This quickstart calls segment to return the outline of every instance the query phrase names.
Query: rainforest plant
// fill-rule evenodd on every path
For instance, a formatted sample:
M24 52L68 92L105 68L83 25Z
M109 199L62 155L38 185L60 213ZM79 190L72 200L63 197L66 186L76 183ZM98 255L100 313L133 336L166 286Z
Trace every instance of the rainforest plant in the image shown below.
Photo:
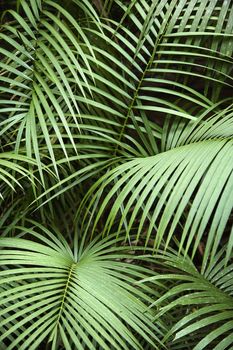
M217 0L19 0L1 2L0 53L0 266L0 349L104 350L117 349L223 350L233 348L233 232L232 228L233 184L233 106L232 102L233 2Z

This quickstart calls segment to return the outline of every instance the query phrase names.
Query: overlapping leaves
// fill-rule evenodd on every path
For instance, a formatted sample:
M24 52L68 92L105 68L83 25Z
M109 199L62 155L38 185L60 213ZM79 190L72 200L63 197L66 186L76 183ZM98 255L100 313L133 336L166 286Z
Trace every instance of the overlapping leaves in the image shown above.
M232 316L231 298L232 206L233 184L232 151L232 106L229 98L232 81L232 25L233 3L229 0L178 0L82 1L19 0L17 11L9 11L6 23L1 27L0 102L0 133L1 139L0 176L2 180L0 190L7 203L0 218L0 226L4 236L0 256L3 265L0 294L0 323L2 346L8 348L35 349L49 339L53 348L103 349L154 348L160 346L158 338L164 336L168 348L178 349L183 347L201 349L208 346L220 350L231 346ZM154 290L145 284L133 285L136 280L146 278L150 271L139 266L125 248L119 248L120 239L114 238L124 231L129 243L134 238L140 244L168 249L176 238L180 250L173 255L155 256L162 261L160 269L177 268L179 273L153 277L150 283L156 281ZM90 244L86 250L79 247L72 233L79 223L83 224L80 236L89 237L88 232L115 233L114 237ZM37 229L27 229L26 218L31 215L46 223L60 223L60 229L75 251L71 250L62 236L57 237L41 226ZM153 304L153 294L156 304L162 308L153 325L151 313L146 308L148 303ZM5 238L16 233L21 222L21 232L31 233L29 238ZM12 195L12 190L20 183L26 196ZM201 267L201 274L188 257L188 253L193 261L198 256ZM107 18L100 18L94 8L95 4ZM161 289L169 291L156 301ZM223 240L227 248L218 253ZM155 259L149 259L155 269L158 263ZM212 327L208 333L205 326L209 321ZM159 320L166 316L166 328ZM166 286L156 283L167 278ZM178 257L182 251L186 259ZM186 281L193 292L188 292ZM192 344L187 340L192 335Z
M182 344L187 344L187 348L198 350L201 349L209 349L220 350L229 349L233 343L232 335L233 323L233 294L232 263L224 265L225 246L215 256L213 260L207 264L201 274L189 257L177 256L177 251L162 252L154 257L154 262L170 272L146 279L156 283L169 280L168 291L152 305L158 309L156 319L160 319L161 317L168 316L167 321L170 325L170 329L164 339L170 349L174 349L182 347Z

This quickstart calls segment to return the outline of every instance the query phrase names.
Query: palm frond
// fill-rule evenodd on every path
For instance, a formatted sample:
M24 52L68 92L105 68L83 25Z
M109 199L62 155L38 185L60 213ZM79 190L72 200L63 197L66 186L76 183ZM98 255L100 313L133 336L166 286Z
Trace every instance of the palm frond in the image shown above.
M152 316L147 309L148 303L152 300L146 293L153 291L148 288L135 288L134 282L151 272L147 269L127 263L127 259L132 258L130 247L119 246L123 239L95 240L86 247L81 244L72 251L61 234L55 235L40 225L35 228L20 228L19 238L0 238L0 258L2 269L0 273L1 277L1 289L0 294L1 308L1 342L8 344L6 349L37 349L40 344L45 341L51 342L52 348L56 348L59 343L66 349L74 348L81 349L93 349L92 339L103 349L141 349L140 340L134 335L135 331L156 349L159 342L157 336L161 337L161 331L152 322ZM24 238L27 234L34 240ZM43 235L37 232L43 230Z
M233 153L232 56L233 2L216 0L70 0L20 0L2 5L6 10L0 27L1 55L0 72L0 191L1 201L0 230L0 349L50 349L54 350L89 349L145 349L196 350L207 349L223 350L232 347L232 255L233 239L232 216L233 178Z
M1 79L2 83L1 94L6 100L1 100L2 108L1 135L8 133L8 138L15 142L15 151L24 146L29 157L35 156L43 180L42 163L43 154L40 149L41 143L43 139L55 170L58 176L54 144L59 143L66 157L68 157L65 142L62 135L64 130L76 152L73 134L75 128L79 133L79 108L74 93L73 84L69 83L67 76L75 78L76 88L85 96L85 92L81 82L85 83L88 89L88 80L81 66L87 67L88 73L92 74L90 65L77 37L81 37L80 41L85 43L87 50L94 54L84 33L76 20L61 6L51 1L43 1L42 6L39 1L36 7L36 3L31 7L23 0L20 3L24 11L24 17L13 10L8 11L14 20L13 25L3 25L1 36L2 43L6 48L1 51L4 58L1 64ZM14 127L17 131L17 137L9 138L10 132ZM69 123L75 124L71 131ZM51 138L51 132L54 132L55 136ZM69 112L69 119L64 115ZM85 9L85 2L81 7ZM91 13L89 7L87 13ZM62 18L58 19L57 14ZM56 125L60 122L61 126Z
M184 248L187 253L192 246L192 256L194 256L200 242L206 239L205 259L208 259L209 255L214 256L224 233L225 228L230 218L232 207L231 201L232 177L232 112L230 107L220 113L213 114L212 118L205 118L205 112L197 122L193 122L180 129L180 122L176 128L173 121L171 130L167 132L167 138L174 148L166 150L158 155L130 160L110 171L99 180L90 190L86 197L90 196L91 200L89 208L103 191L105 197L100 203L94 224L95 226L105 210L110 207L104 230L105 233L111 232L112 227L115 227L122 206L124 207L124 211L118 222L118 232L120 232L126 218L128 222L126 235L130 236L131 229L137 227L138 237L142 235L146 226L147 242L153 238L155 248L165 239L167 247L174 234L180 239L180 249ZM232 248L232 240L230 235L228 242L227 260L229 259ZM108 187L108 195L104 193ZM190 140L188 134L192 135ZM183 138L184 142L180 142Z
M178 349L182 348L182 344L187 344L187 349L190 345L190 337L193 344L192 349L228 349L233 343L232 337L233 321L233 303L232 296L233 294L232 263L224 266L224 254L225 247L217 253L212 261L208 265L203 273L199 272L189 257L177 256L175 251L160 254L153 256L156 262L169 270L169 272L156 277L152 277L146 280L157 282L169 279L173 284L164 295L153 304L159 309L156 318L159 318L168 313L172 313L174 318L170 329L165 338L170 349Z
M32 181L35 177L30 170L30 166L36 165L34 160L22 155L15 154L11 152L2 152L0 155L0 178L1 182L0 189L0 198L3 199L9 195L8 191L15 191L15 187L17 186L22 189L23 189L22 185L19 183L23 180ZM6 191L7 195L4 195Z

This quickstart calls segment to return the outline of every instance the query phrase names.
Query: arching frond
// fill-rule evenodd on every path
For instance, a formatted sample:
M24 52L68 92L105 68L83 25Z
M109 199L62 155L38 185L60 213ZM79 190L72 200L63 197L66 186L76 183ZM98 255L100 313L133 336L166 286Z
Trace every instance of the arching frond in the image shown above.
M205 119L203 115L198 121L189 124L180 131L179 124L175 127L173 122L171 130L167 132L167 140L176 147L154 156L130 160L110 171L105 175L89 190L90 197L95 193L91 200L91 205L104 192L104 197L99 206L94 224L95 226L107 207L109 211L104 230L105 233L111 232L112 227L118 222L118 229L120 233L126 219L128 223L126 235L130 236L131 229L137 227L138 237L143 234L146 226L147 243L152 238L156 248L165 239L167 247L174 234L180 240L180 249L185 248L186 252L191 248L193 257L200 242L205 236L206 243L205 252L205 259L215 255L230 217L232 209L231 193L233 187L232 148L232 112L230 108L219 114L214 114L212 118ZM232 248L232 233L228 239L227 259L229 259ZM123 206L123 213L119 216Z
M0 135L4 137L7 133L9 142L14 145L17 153L20 147L24 146L29 157L35 156L43 180L43 175L41 163L44 156L41 150L41 143L45 144L55 170L58 175L54 145L59 144L64 154L68 158L65 142L63 135L65 131L71 145L76 149L73 133L75 129L79 133L80 113L74 90L79 90L81 95L85 96L84 82L88 88L88 79L83 70L83 65L92 76L92 70L81 45L84 41L88 53L94 54L86 36L79 24L65 9L56 3L48 0L36 3L30 7L26 1L22 0L20 4L25 12L21 15L12 10L8 11L14 20L13 24L4 24L0 37L5 48L0 50L4 58L1 64L1 111L2 116L0 120L1 130ZM18 131L16 137L12 138L9 134L13 128ZM82 10L86 8L88 2L84 2L81 6ZM75 84L69 82L67 77L75 79ZM86 11L90 15L91 7L89 6ZM70 127L70 123L74 123L74 127ZM69 118L65 114L69 112Z

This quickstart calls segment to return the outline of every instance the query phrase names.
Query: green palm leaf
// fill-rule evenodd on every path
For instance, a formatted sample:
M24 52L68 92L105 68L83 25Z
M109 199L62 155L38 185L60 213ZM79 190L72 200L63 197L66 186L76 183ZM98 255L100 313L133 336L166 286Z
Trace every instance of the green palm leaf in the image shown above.
M0 194L1 198L0 237L0 348L7 349L125 349L208 349L223 350L232 347L232 254L233 240L232 217L233 175L233 109L231 95L233 4L231 0L134 0L130 1L112 0L21 0L9 2L2 1L0 7L8 10L2 18L0 33L1 48L0 77Z
M152 299L144 293L152 290L145 288L137 288L133 285L138 278L142 277L151 271L139 266L130 264L125 259L131 257L130 252L131 248L116 246L114 245L122 240L111 239L93 242L83 249L82 245L75 247L75 256L61 235L56 236L47 230L42 228L45 235L38 233L39 225L37 229L24 229L20 235L28 233L35 241L23 238L0 238L1 249L0 254L1 265L9 268L1 270L0 314L1 318L1 344L4 340L7 349L37 349L40 344L47 339L54 350L59 344L63 344L65 349L75 348L80 349L94 349L92 340L103 349L141 349L140 341L134 336L135 331L155 348L159 341L156 337L161 332L152 324L152 316L145 305Z
M17 135L14 139L16 152L20 147L25 146L28 157L35 156L43 182L42 160L43 156L40 149L42 137L55 170L58 175L54 145L58 142L66 157L68 158L65 142L62 135L64 130L76 152L75 142L72 133L74 129L79 133L79 107L73 92L73 84L69 83L68 78L74 77L76 83L76 87L85 97L85 92L81 82L85 83L88 89L88 81L82 67L84 65L92 76L91 68L82 47L76 37L81 35L81 39L86 44L87 50L94 54L82 29L69 13L59 5L49 1L43 1L42 8L39 2L31 7L23 0L20 3L24 11L24 17L12 10L8 11L17 22L12 25L3 25L3 32L0 36L4 46L9 46L9 49L1 49L4 59L1 65L1 80L3 84L1 91L3 98L6 96L10 102L2 100L3 107L0 112L5 114L0 124L2 128L1 133L3 137L14 128L18 130ZM57 18L56 13L62 15L67 23ZM76 125L71 129L69 125L71 121ZM51 132L55 133L54 139L50 137ZM73 26L73 30L68 28L68 23ZM90 15L90 6L86 11ZM86 2L80 7L85 8ZM69 111L70 117L65 116ZM56 125L59 120L61 126ZM67 67L69 72L64 73ZM60 97L56 98L58 93Z
M173 284L165 294L153 304L160 309L156 317L160 318L168 312L172 314L175 318L176 324L173 323L171 328L166 336L166 340L173 338L170 348L178 348L186 342L189 347L189 341L191 336L194 346L191 348L196 350L209 348L214 349L228 349L233 343L232 337L233 325L233 302L232 297L233 293L232 274L232 263L224 266L224 248L217 253L212 261L201 274L191 260L187 257L177 257L175 250L161 255L155 255L156 262L168 268L171 272L160 276L152 277L147 280L158 282L169 279ZM184 309L187 313L184 317Z
M23 188L20 182L26 179L33 182L34 177L28 166L36 165L34 160L22 155L18 155L11 152L4 152L0 154L0 178L1 182L0 189L0 198L2 199L5 197L9 196L8 189L15 191L15 186L19 186L22 190ZM27 167L24 166L27 165Z
M172 129L166 133L169 144L168 150L164 149L164 152L154 156L130 160L110 171L99 180L90 190L86 197L91 198L90 207L107 187L109 191L99 206L94 225L95 226L105 210L111 205L105 225L104 232L108 234L118 221L118 232L120 232L126 219L128 221L126 235L130 236L131 229L137 227L138 239L143 233L146 226L147 243L152 237L156 248L165 239L167 248L172 237L176 235L180 242L180 249L184 248L187 253L192 246L192 256L194 256L199 244L202 239L207 240L204 264L210 255L214 257L231 214L232 208L231 198L232 180L232 115L231 108L214 114L212 118L204 118L207 112L203 114L197 122L191 122L186 125L172 123ZM230 235L228 242L227 259L229 259L232 248L232 239ZM122 206L124 210L119 220L118 219ZM174 148L170 149L171 141ZM187 136L192 134L192 139ZM165 126L167 131L169 126Z

